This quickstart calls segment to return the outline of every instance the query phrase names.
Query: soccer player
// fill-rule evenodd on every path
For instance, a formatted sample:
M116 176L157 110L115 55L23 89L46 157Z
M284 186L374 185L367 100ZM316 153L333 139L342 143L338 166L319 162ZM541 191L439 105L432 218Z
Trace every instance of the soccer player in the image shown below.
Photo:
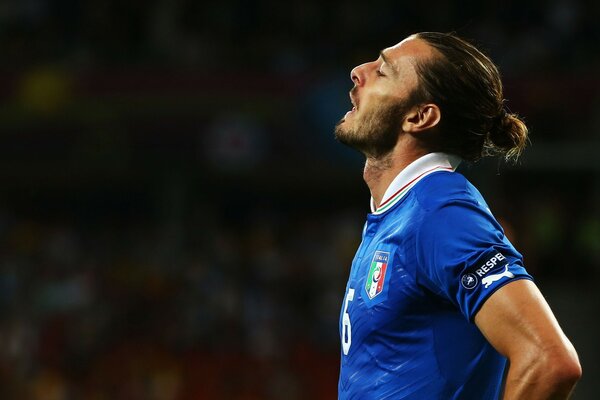
M501 155L508 159L516 159L526 144L528 132L524 122L505 108L501 80L494 62L469 43L452 34L418 33L383 51L376 60L356 67L350 73L354 86L350 93L353 107L336 126L335 138L367 156L363 175L371 193L371 210L364 228L361 243L351 267L340 316L341 368L338 387L340 399L479 399L567 399L582 372L576 352L563 333L544 298L523 266L522 256L509 241L479 192L461 174L454 172L461 160L474 161L488 155Z

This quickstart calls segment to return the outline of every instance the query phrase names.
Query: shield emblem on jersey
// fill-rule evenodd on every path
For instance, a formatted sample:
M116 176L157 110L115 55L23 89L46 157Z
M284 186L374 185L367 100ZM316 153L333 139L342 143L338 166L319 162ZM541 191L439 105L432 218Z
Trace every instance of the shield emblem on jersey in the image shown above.
M370 300L372 299L382 292L384 287L387 266L389 259L389 252L376 251L372 261L366 281L365 289Z

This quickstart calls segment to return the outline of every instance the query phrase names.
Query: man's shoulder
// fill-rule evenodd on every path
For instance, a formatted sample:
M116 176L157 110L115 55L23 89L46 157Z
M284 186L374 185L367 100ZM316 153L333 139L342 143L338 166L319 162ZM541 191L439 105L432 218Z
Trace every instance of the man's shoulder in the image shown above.
M429 175L422 179L414 188L414 193L420 205L427 210L438 208L447 204L459 201L474 202L479 202L480 194L466 178L462 174L455 172L447 172L441 171Z

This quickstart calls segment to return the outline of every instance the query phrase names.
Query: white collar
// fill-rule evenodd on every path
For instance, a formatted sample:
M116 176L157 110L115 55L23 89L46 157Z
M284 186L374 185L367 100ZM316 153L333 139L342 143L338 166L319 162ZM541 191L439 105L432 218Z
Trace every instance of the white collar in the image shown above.
M394 179L386 190L379 208L375 208L374 201L372 197L370 202L372 214L382 214L388 210L395 204L419 181L426 176L434 172L441 171L455 171L461 161L460 157L444 153L439 152L437 153L429 153L415 160L402 170Z

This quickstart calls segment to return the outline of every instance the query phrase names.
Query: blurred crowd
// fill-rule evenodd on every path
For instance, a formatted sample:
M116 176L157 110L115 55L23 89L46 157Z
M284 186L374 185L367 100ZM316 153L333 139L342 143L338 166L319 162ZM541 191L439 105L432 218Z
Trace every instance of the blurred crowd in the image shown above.
M347 215L303 216L287 222L266 212L256 213L247 222L216 220L204 207L215 207L206 203L184 242L176 244L166 231L149 223L131 222L124 226L84 227L68 221L37 221L3 216L0 234L2 252L0 322L0 397L10 399L266 399L333 398L337 371L337 315L346 267L356 246L360 223Z
M455 31L482 44L503 71L510 108L524 116L532 131L532 143L521 166L510 167L492 162L461 169L481 190L538 282L592 281L600 277L600 182L594 146L600 135L598 3L589 0L412 2L309 1L71 0L13 0L0 3L0 46L3 52L0 88L0 399L21 400L335 399L339 356L338 317L349 266L358 244L369 198L361 180L361 160L332 140L332 127L348 108L349 70L412 32L426 30Z

